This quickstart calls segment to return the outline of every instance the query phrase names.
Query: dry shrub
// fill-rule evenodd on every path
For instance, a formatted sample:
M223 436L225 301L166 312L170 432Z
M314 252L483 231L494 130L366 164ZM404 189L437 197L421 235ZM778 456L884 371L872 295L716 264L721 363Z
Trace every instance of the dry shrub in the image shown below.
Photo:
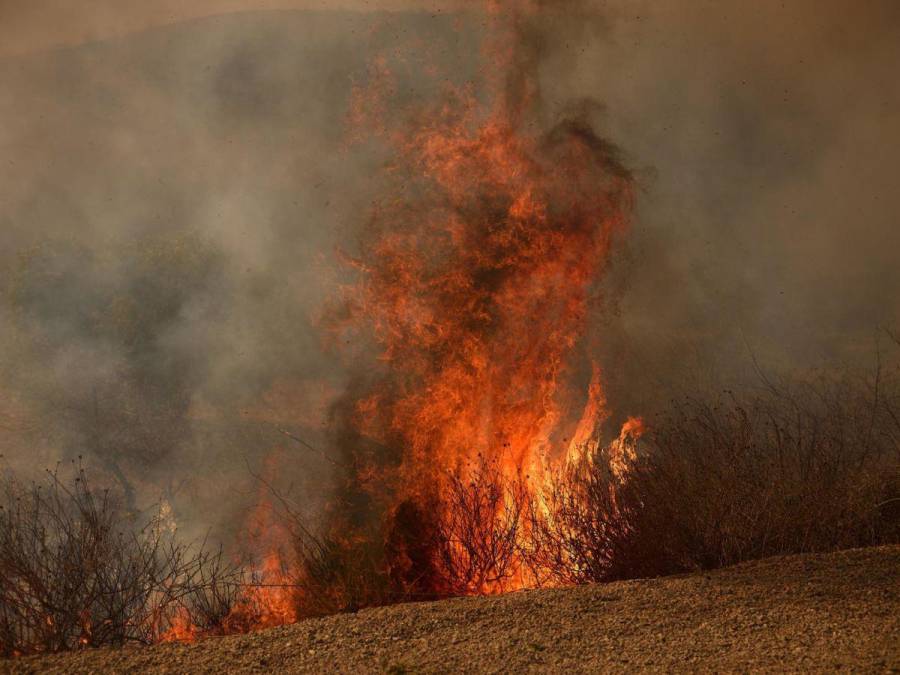
M216 603L237 573L222 563L221 554L180 545L158 517L137 529L108 491L93 491L80 467L76 466L73 480L65 482L57 472L50 472L43 484L22 484L8 476L4 482L0 515L0 654L7 656L103 645L120 645L128 641L150 643L159 640L171 627L174 618L185 611L213 623L222 610Z
M900 542L900 418L897 414L898 387L877 372L874 377L773 384L767 380L762 388L739 396L729 391L713 401L693 398L674 403L668 412L652 421L626 476L620 482L611 473L602 451L578 467L567 469L553 480L533 518L531 560L558 582L582 582L655 575L718 567L768 556Z
M353 537L345 539L335 534L327 536L317 536L307 531L295 540L297 556L300 563L296 581L298 609L298 617L320 616L340 612L354 612L360 609L394 603L407 599L390 583L390 576L384 560L383 547L376 542Z
M221 635L236 632L234 610L244 596L247 586L243 571L238 567L226 561L221 550L207 551L202 544L196 551L181 548L186 565L182 567L182 574L174 576L178 585L184 589L183 596L175 598L177 607L175 612L165 612L169 627L163 639L192 639L199 636ZM177 629L182 626L190 626L192 632L190 636L180 636Z
M618 445L600 447L556 472L541 486L507 478L496 464L482 459L476 466L449 475L437 498L404 501L387 516L388 524L353 537L316 538L301 527L297 536L303 616L411 600L501 591L518 585L570 584L647 576L718 567L769 556L900 542L900 386L878 371L871 377L818 378L814 381L771 383L738 395L729 391L713 399L689 398L673 403L667 412L648 422L649 430L637 441L627 435ZM621 457L632 457L622 473Z
M296 543L298 616L313 616L411 600L500 591L519 585L571 584L647 576L718 567L767 556L900 542L900 386L879 369L872 375L774 383L766 378L758 388L676 401L667 412L647 421L648 430L638 441L627 436L616 446L599 447L551 475L545 484L529 486L523 478L508 479L495 463L482 459L476 466L448 475L437 496L404 500L368 530L334 525L326 536L307 531L298 510L284 509ZM622 457L630 458L623 473Z
M440 501L435 547L443 582L448 594L459 595L502 591L520 572L519 540L529 507L529 493L523 478L506 479L497 464L483 458L466 473L457 471L448 475Z
M274 518L287 534L292 545L288 555L280 556L281 568L276 576L281 580L286 593L290 594L296 618L306 618L353 611L366 607L379 606L401 601L403 597L392 581L386 557L386 545L383 532L371 525L365 530L336 518L327 529L314 529L309 525L310 517L304 508L263 478L256 476L272 497Z
M636 506L630 524L633 528L631 551L621 564L647 574L721 566L772 555L821 551L894 542L899 534L897 511L889 506L900 493L900 440L892 397L885 396L884 381L848 379L774 386L742 398L729 393L713 403L690 399L679 404L657 424L622 496Z
M522 554L536 584L579 584L604 579L629 545L631 530L628 523L632 514L630 504L622 502L619 493L623 485L610 468L608 449L600 448L585 456L583 461L566 466L550 476L546 484L529 502L527 535L523 542Z
M442 494L431 498L416 497L402 500L384 516L384 521L367 532L333 526L329 534L315 534L305 527L299 517L290 518L298 564L296 581L299 616L315 616L407 601L429 600L452 596L501 590L516 571L516 541L524 499L495 469L482 464L473 473L449 473Z
M295 567L290 582L296 590L297 613L299 617L317 616L406 601L426 600L452 596L503 590L519 571L518 534L528 508L528 499L523 482L504 479L497 465L481 460L472 469L447 474L440 494L428 498L419 496L402 500L367 530L334 524L326 533L313 532L307 525L301 509L269 485L277 504L280 521L286 525L294 542Z

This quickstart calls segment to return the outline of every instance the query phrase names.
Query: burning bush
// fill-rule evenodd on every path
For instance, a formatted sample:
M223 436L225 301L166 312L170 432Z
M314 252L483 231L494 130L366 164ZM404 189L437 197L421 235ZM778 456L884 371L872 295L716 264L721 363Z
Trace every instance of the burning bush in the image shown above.
M329 528L310 527L310 516L306 510L264 477L256 476L265 491L262 501L267 505L265 519L271 529L280 530L279 539L288 546L270 550L262 564L253 575L234 616L241 617L244 630L290 622L296 619L327 615L397 602L407 597L391 579L386 558L386 546L383 539L334 521Z
M222 562L222 556L181 546L159 517L136 529L109 493L92 491L80 469L70 485L51 472L45 485L24 485L8 478L0 518L0 652L10 655L134 641L143 643L257 629L310 617L405 601L499 592L524 587L592 582L717 567L764 556L900 542L900 388L878 373L875 378L851 378L766 386L740 396L730 392L712 400L699 397L681 400L644 430L636 420L627 422L618 438L604 446L594 439L536 477L509 475L501 461L484 458L445 474L436 492L401 501L368 527L337 527L331 519L317 532L307 527L301 509L264 482L274 499L273 513L293 542L292 556L268 555L248 580Z
M298 543L300 617L402 601L499 592L523 587L584 583L717 567L773 555L822 551L900 541L900 388L879 374L874 378L820 379L812 382L772 384L738 395L730 392L711 399L696 397L677 402L645 430L636 419L625 424L619 437L606 446L592 440L565 461L550 465L538 480L507 476L500 461L483 459L446 474L434 497L406 500L383 516L387 523L373 524L371 532L352 531L357 537L313 536L295 515L292 528Z
M458 595L481 594L506 590L511 586L521 586L520 579L523 571L521 567L520 544L530 497L527 486L522 477L507 479L498 465L482 458L468 476L458 471L448 475L447 486L443 493L440 520L437 529L437 545L441 571L449 592Z
M312 532L298 508L269 485L279 505L278 514L292 535L296 565L281 578L290 577L298 617L316 616L405 601L497 592L522 586L521 537L531 499L524 479L506 479L498 463L481 459L474 467L447 473L438 496L404 500L384 515L385 523L373 523L369 532L337 527L324 534Z
M358 251L347 259L351 283L344 284L325 321L337 348L346 351L355 373L341 403L339 480L347 508L334 508L336 522L350 525L351 535L386 542L384 562L393 587L420 597L521 588L520 521L525 503L518 475L539 472L546 456L564 454L561 439L587 434L603 417L599 371L584 393L588 318L596 309L599 286L615 243L629 227L635 184L617 149L592 128L592 106L586 104L545 118L542 114L528 35L538 21L536 5L491 3L485 58L496 78L488 77L483 91L448 84L437 101L407 108L397 99L389 60L374 63L367 86L356 86L350 118L393 160L383 179L384 196L373 201ZM374 365L352 353L361 347L376 355ZM397 104L398 114L379 114Z
M623 499L624 477L616 474L611 449L597 446L576 460L552 472L544 486L529 503L528 526L523 556L536 585L551 584L573 584L604 580L628 548L632 531L629 523L635 504ZM632 445L635 441L632 437L623 435L618 442Z
M391 583L390 576L385 564L384 550L372 540L356 539L344 539L335 535L317 536L307 531L296 540L297 554L300 564L296 582L297 587L298 614L304 617L317 616L400 602L409 598L401 589Z
M120 645L130 640L148 644L162 639L186 614L192 624L211 628L223 617L237 579L237 571L223 564L221 554L180 545L159 517L137 528L109 492L92 490L81 467L76 467L74 479L65 481L52 471L43 484L23 484L7 476L0 506L0 654L8 656L89 646Z
M615 477L601 448L579 465L563 469L551 481L532 517L530 553L533 566L554 581L568 583L646 576L717 567L761 557L900 542L900 421L896 406L900 389L884 381L880 374L874 378L775 385L768 381L763 389L740 396L730 392L712 401L694 397L678 402L652 425L622 479Z

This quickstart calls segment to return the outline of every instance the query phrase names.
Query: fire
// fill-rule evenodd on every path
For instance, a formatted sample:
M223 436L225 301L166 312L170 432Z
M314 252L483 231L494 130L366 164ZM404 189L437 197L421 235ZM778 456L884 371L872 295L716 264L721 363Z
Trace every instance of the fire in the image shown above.
M168 630L164 632L160 639L163 642L174 642L191 643L196 641L199 636L199 631L193 622L189 612L185 608L180 608L170 622L170 626Z
M636 458L635 445L637 441L645 432L645 425L641 418L630 417L623 425L618 438L609 445L608 452L608 462L613 475L617 480L622 481L626 479L631 465Z
M278 626L296 622L298 618L295 584L296 580L278 552L269 550L255 575L255 581L245 587L244 595L232 611L228 621L233 624L250 627L256 629Z
M352 448L353 480L391 507L412 501L423 509L441 495L447 472L466 472L484 458L500 463L505 480L527 475L538 481L548 465L575 454L593 438L606 415L599 369L595 364L586 397L575 392L594 287L603 274L614 237L627 227L632 198L632 180L611 149L580 117L565 119L547 130L536 121L539 91L517 39L517 31L531 18L531 3L490 3L493 30L486 49L488 101L470 88L448 88L442 102L411 115L386 116L394 84L385 59L376 61L369 88L358 88L351 120L387 143L394 157L392 190L373 207L360 254L352 260L358 283L345 289L346 329L374 340L380 365L367 390L357 394L351 423L359 434L396 451L389 461Z
M289 624L298 621L297 565L283 550L290 545L290 536L277 516L272 502L273 494L269 486L280 465L281 453L275 452L268 457L261 477L257 502L246 522L244 531L245 543L259 559L249 571L249 576L241 586L237 598L221 625L214 628L212 632L244 632ZM191 643L210 632L197 624L186 607L180 607L168 621L168 628L161 634L160 641Z
M361 541L381 548L384 558L377 573L410 597L435 597L452 593L495 593L529 586L535 579L517 557L519 539L527 534L519 523L519 511L553 469L572 465L599 447L599 429L608 417L600 367L591 359L586 330L614 239L627 228L632 204L632 179L608 143L596 136L585 117L575 115L548 126L540 122L540 91L517 34L537 10L532 3L492 0L488 6L492 29L485 48L486 93L469 86L447 86L441 101L414 111L398 110L391 99L397 89L387 58L375 59L367 86L355 86L349 119L355 139L378 139L392 155L386 194L372 205L358 254L346 257L355 276L325 323L338 344L370 345L377 356L371 360L365 346L353 356L357 372L335 415L339 495L323 529L343 533L342 548L352 552ZM233 612L234 625L263 627L296 621L300 596L292 585L303 572L281 556L278 541L269 541L258 577ZM607 449L613 474L623 480L644 424L631 417ZM254 530L271 531L269 495L262 493ZM466 505L467 513L450 513L445 506L450 499ZM436 532L444 532L446 545L439 551ZM179 626L173 635L191 635Z
M266 628L295 622L297 618L294 563L287 555L285 547L289 546L290 536L277 516L272 501L274 497L269 485L278 471L282 460L282 452L271 453L266 461L256 506L250 516L245 533L248 543L254 552L261 552L262 558L252 570L250 582L245 586L241 597L231 612L226 622L236 627Z

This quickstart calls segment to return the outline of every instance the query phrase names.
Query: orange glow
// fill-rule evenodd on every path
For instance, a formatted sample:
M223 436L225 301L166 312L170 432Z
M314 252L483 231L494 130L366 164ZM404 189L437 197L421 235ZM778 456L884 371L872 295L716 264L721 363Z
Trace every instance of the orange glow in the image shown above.
M196 641L198 637L198 631L194 625L187 610L181 608L170 621L170 628L160 638L160 642L176 642L191 643Z
M488 7L492 27L485 48L488 105L471 88L448 87L441 103L410 114L388 113L396 86L386 59L375 60L368 87L357 87L350 119L358 137L375 136L388 145L394 160L389 173L396 181L385 197L373 205L361 252L352 262L359 281L346 290L346 331L373 337L385 376L357 397L356 428L359 433L400 452L399 465L384 470L393 499L426 502L440 492L446 472L465 471L484 457L498 462L508 480L524 474L538 481L547 466L582 452L607 416L599 368L594 364L590 385L580 396L574 390L594 287L603 274L613 237L627 227L632 197L630 177L585 122L570 120L546 131L533 116L540 97L533 74L523 70L517 31L534 9L533 3L490 1ZM364 460L356 480L381 490ZM526 580L514 574L518 581L496 585L491 591L521 586Z
M433 524L415 519L445 521L449 474L477 482L479 467L496 467L500 483L529 491L541 485L549 471L581 460L599 447L599 429L609 416L600 368L589 355L586 331L614 238L627 228L632 204L632 181L611 148L578 116L548 127L538 122L539 90L522 57L517 33L536 5L528 1L488 0L490 31L484 50L486 92L448 85L439 103L414 110L398 108L396 80L386 57L374 60L366 84L355 83L349 121L354 142L374 139L385 146L393 160L383 176L389 187L372 205L357 255L346 260L356 280L342 289L340 308L325 323L338 345L369 342L376 352L350 393L348 420L355 438L340 448L346 483L363 494L355 520L384 520L366 531L342 527L355 519L333 514L332 530L343 530L348 544L382 527L387 558L383 572L404 587L412 581L417 597L457 593L498 593L534 584L533 576L512 553L501 575L474 570L470 578L449 580L448 568L467 569L476 555L452 540L450 561L428 549ZM267 552L256 572L259 584L248 588L232 614L233 624L256 629L297 620L297 574L279 551L288 537L271 518L270 494L263 490L248 531L266 533L260 548ZM468 531L491 533L497 519L520 506L517 493L498 495L486 486ZM609 448L610 467L618 478L625 476L644 423L631 417ZM275 387L267 396L273 403L287 397Z

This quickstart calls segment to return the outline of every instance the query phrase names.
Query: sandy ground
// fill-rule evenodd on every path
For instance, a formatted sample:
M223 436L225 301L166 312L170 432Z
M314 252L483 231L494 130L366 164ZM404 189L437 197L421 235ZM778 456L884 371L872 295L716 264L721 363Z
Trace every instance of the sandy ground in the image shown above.
M320 619L249 635L211 638L194 645L166 645L149 648L105 649L0 662L1 673L347 672L360 673L477 672L791 671L900 672L900 545L815 556L776 558L702 574L572 588L522 592L496 597L401 605Z

